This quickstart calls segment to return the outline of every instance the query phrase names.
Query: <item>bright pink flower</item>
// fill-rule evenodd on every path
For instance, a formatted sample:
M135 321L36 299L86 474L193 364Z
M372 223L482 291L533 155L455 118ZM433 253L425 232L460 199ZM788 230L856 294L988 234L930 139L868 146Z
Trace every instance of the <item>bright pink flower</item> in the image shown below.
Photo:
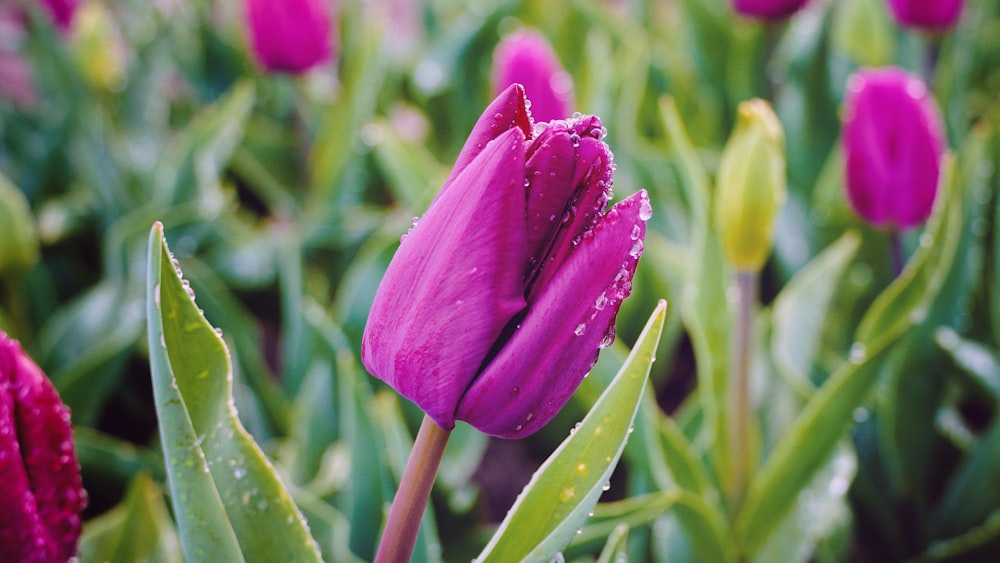
M246 0L246 6L253 52L257 61L264 69L274 72L301 73L330 59L333 51L331 31L331 13L329 3L323 0Z
M964 4L963 0L889 0L888 4L892 14L899 25L906 27L936 30L941 30L953 27L960 17Z
M530 112L535 122L542 122L561 119L569 115L572 110L572 80L562 67L554 51L545 39L536 32L522 29L505 38L497 47L494 53L492 75L494 94L498 94L514 84L522 84L527 97L530 101Z
M5 561L34 562L44 563L68 560L75 555L81 528L80 515L86 504L86 494L82 487L80 469L75 456L68 409L61 401L50 381L15 342L0 331L0 484L0 553Z
M631 279L643 246L645 223L652 211L645 192L639 192L607 210L612 178L612 155L603 141L603 129L598 117L586 116L532 126L521 86L510 86L489 106L469 136L451 174L425 215L403 239L378 289L363 337L362 360L369 371L421 407L438 425L449 430L461 419L485 433L506 438L523 437L539 429L561 409L595 361L600 348L611 344L619 304L631 292Z
M876 70L861 70L849 79L843 133L843 143L846 162L846 183L848 199L859 215L877 227L907 229L923 223L931 213L938 188L942 155L945 149L943 129L936 105L923 80L898 68L887 68Z
M53 21L60 30L66 31L71 27L72 21L77 5L77 0L42 0L43 5L49 13Z
M732 5L735 11L744 17L768 20L782 20L787 18L803 7L809 0L732 0Z

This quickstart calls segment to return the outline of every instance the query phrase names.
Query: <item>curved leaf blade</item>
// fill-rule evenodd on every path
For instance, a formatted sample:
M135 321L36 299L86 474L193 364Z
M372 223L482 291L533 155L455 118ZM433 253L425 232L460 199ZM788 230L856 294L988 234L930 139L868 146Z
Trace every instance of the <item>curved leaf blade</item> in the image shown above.
M302 518L274 469L238 419L232 397L232 370L227 346L194 303L192 292L172 259L163 236L162 224L156 223L149 239L149 274L147 282L148 333L155 398L171 496L186 559L191 560L248 561L320 561L319 551Z

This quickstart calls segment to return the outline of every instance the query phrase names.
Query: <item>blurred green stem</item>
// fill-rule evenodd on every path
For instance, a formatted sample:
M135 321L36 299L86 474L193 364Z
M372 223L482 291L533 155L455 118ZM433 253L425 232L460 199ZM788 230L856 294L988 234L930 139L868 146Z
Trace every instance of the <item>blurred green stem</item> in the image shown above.
M400 485L392 504L375 559L375 563L404 563L410 560L422 519L445 448L451 432L440 427L429 417L425 415L409 458L401 479Z
M894 279L900 276L905 266L905 259L901 234L898 230L893 230L889 235L889 240L893 278Z
M752 346L752 326L758 272L741 270L737 272L736 279L737 294L735 335L730 386L730 401L731 409L729 442L731 449L731 475L730 502L733 513L738 509L745 495L753 465L750 448L752 419L752 415L749 386L749 368Z

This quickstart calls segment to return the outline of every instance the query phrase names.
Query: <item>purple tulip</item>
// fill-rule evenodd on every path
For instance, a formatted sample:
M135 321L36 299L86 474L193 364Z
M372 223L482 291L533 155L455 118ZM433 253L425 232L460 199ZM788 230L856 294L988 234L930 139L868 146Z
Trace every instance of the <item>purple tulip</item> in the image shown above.
M53 21L60 30L67 31L71 27L72 21L77 5L77 0L42 0L42 4L49 13Z
M941 122L936 105L922 80L898 68L887 68L876 70L861 70L849 79L843 136L846 165L846 182L848 199L859 215L877 227L892 229L907 229L923 223L931 213L938 187L942 155L945 149Z
M735 11L744 17L774 21L786 19L804 6L809 0L732 0L732 5Z
M80 469L75 456L68 409L61 401L50 381L15 342L0 331L0 484L0 553L5 561L41 562L66 561L75 555L81 528L80 514L86 504L86 494L82 487Z
M527 97L530 101L530 112L535 122L542 122L561 119L571 114L573 81L562 67L553 49L541 35L533 31L522 29L505 38L497 47L494 53L492 75L494 94L499 94L513 84L522 84Z
M888 4L892 14L899 25L906 27L934 30L943 30L953 27L960 17L963 7L963 0L889 0Z
M323 0L247 0L246 5L253 52L258 63L265 69L273 72L302 73L329 60L332 55L330 6Z
M441 428L452 429L456 420L464 420L484 433L505 438L521 438L539 429L561 409L596 360L599 349L611 344L618 307L631 291L631 279L640 256L651 206L642 190L606 211L612 180L612 154L602 140L604 132L598 117L582 116L532 126L522 86L516 84L500 94L479 119L446 182L425 215L403 239L377 291L364 335L362 357L368 370L421 407Z

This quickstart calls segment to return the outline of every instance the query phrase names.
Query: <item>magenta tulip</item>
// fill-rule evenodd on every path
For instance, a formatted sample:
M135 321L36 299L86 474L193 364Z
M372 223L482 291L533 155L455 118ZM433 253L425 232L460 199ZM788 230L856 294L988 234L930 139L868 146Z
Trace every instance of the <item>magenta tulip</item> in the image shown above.
M72 21L77 5L77 0L42 0L43 5L49 13L51 18L58 28L63 31L67 31L71 27Z
M329 4L323 0L246 0L246 6L253 53L258 63L267 71L299 74L329 60L332 56L331 15Z
M953 27L961 16L964 0L889 0L888 2L891 13L899 25L906 27L933 30L943 30Z
M572 80L562 67L553 49L541 35L533 31L522 29L505 38L497 47L494 53L492 75L494 94L499 94L513 84L522 84L527 97L530 101L530 112L534 121L541 122L561 119L569 115L572 110Z
M734 10L744 17L774 21L786 19L804 6L809 0L733 0L732 5Z
M938 188L942 156L945 148L942 126L936 105L922 80L898 68L886 68L877 70L863 70L849 78L843 135L843 143L846 162L846 183L848 199L858 214L877 227L891 229L907 229L923 223L931 213Z
M68 409L61 401L50 381L15 342L0 331L0 484L0 551L4 561L45 562L66 561L75 555L81 528L80 515L86 504L86 494L82 487L80 469L75 456Z
M612 343L616 313L631 290L631 279L641 252L651 206L642 191L607 209L612 179L612 154L602 140L604 132L598 117L583 116L531 126L523 88L516 84L500 94L479 119L446 182L425 215L403 239L377 291L363 338L362 359L369 371L421 407L440 427L450 430L461 419L483 432L505 438L523 437L539 429L561 409L596 360L599 349Z

